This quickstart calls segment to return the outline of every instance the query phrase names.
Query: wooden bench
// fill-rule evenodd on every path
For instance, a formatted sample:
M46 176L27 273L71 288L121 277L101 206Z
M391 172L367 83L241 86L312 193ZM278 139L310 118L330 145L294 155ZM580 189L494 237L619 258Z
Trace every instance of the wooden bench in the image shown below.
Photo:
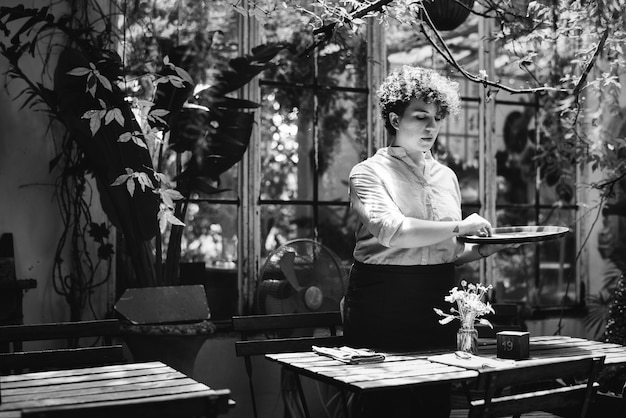
M21 418L109 418L113 417L122 418L148 417L153 418L188 417L199 418L213 418L223 414L227 414L232 406L230 398L230 390L224 389L220 390L213 390L214 394L208 395L202 392L186 394L166 395L154 399L147 403L145 399L130 399L122 401L116 401L102 402L96 405L62 406L26 409L21 414Z
M108 418L113 417L120 418L148 417L153 418L211 418L228 413L234 402L230 400L230 391L226 389L213 389L185 375L162 362L127 363L83 368L50 370L42 372L15 374L0 377L2 381L2 402L0 402L0 417L40 418Z
M17 279L16 275L14 254L13 233L4 233L0 235L0 326L5 325L16 325L23 324L23 297L25 292L38 286L36 279ZM0 352L7 352L7 344L0 343Z
M123 347L119 345L113 345L113 337L119 334L119 321L115 319L103 320L23 325L0 326L0 343L9 343L10 351L6 353L0 353L0 373L4 373L53 369L71 368L112 364L124 363ZM21 343L29 341L52 341L55 340L65 340L67 348L61 348L38 350L21 350ZM79 339L84 337L99 337L103 345L84 347L78 347Z

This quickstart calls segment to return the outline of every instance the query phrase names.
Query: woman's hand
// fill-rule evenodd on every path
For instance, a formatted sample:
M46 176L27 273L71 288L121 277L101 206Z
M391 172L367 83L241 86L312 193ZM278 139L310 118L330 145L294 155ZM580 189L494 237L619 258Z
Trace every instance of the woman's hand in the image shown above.
M459 223L459 228L458 235L472 235L487 236L491 236L491 230L492 228L490 222L481 216L476 213L472 213L467 217Z
M493 252L497 252L506 249L516 249L520 247L524 243L506 243L504 244L490 244L493 248Z
M480 244L479 246L478 253L483 257L487 257L499 251L507 249L517 249L523 244L519 243L514 243L510 244Z

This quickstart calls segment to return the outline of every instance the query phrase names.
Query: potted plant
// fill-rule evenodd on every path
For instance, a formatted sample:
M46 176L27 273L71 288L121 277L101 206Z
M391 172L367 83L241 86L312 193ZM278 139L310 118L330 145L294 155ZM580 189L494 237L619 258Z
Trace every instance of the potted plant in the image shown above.
M114 251L107 225L92 223L84 192L92 178L109 221L120 231L124 239L123 248L132 266L131 273L122 284L124 289L177 285L181 236L186 203L193 192L220 193L219 176L242 159L248 145L254 121L253 109L259 104L229 96L251 80L268 66L271 59L285 46L265 45L254 48L250 54L217 63L208 71L199 63L208 60L217 31L205 32L201 30L185 42L177 44L154 33L141 39L155 48L136 48L150 54L133 57L125 40L132 23L127 15L100 9L97 1L79 2L68 1L66 11L50 7L28 8L22 5L0 8L0 29L5 35L0 52L9 62L8 77L27 83L17 98L24 98L24 106L44 111L65 129L60 153L49 165L62 168L59 188L66 190L75 204L67 213L70 218L60 242L60 248L69 236L91 236L99 245L96 263L90 263L91 271L70 272L70 281L61 271L62 257L56 257L55 287L69 302L72 320L80 320L94 287L93 272L102 264L109 264ZM41 73L33 76L24 68L39 49L43 51ZM197 329L180 331L186 335L207 335L215 329L211 323L203 321ZM89 257L85 248L79 245L74 249L79 266ZM113 23L122 18L121 28ZM121 57L115 48L116 44L123 52Z
M93 175L104 209L112 223L122 231L135 274L129 285L141 287L176 283L176 277L181 228L172 228L168 239L169 247L166 259L161 259L162 233L169 225L181 226L186 200L194 190L209 193L221 192L218 176L240 161L247 147L254 121L252 111L259 104L227 96L246 84L269 65L270 61L283 46L267 45L254 48L251 55L236 57L200 79L200 71L190 71L202 60L207 58L211 48L211 34L194 40L193 44L174 45L167 41L152 40L162 45L149 64L139 71L125 67L122 58L112 48L123 34L116 32L111 20L119 16L99 10L93 2L87 2L83 11L102 14L89 19L79 13L54 15L49 7L28 9L22 5L0 8L0 29L6 33L6 43L0 45L0 51L10 62L9 78L27 82L19 97L26 97L25 106L42 108L65 127L71 143L82 154L81 159L65 169L75 171L73 179ZM56 36L61 47L44 48L44 71L54 72L53 85L49 86L27 75L22 63L38 48L44 47L51 36ZM182 168L178 174L168 170L166 157L177 159ZM64 155L59 155L50 165L60 165ZM96 240L106 233L91 231ZM102 258L109 257L110 251L101 251ZM58 60L52 61L57 52Z

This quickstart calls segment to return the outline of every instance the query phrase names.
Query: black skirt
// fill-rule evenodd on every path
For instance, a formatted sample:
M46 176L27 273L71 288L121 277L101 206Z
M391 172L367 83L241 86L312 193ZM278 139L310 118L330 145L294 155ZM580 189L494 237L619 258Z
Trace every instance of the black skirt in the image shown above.
M350 272L349 282L344 305L344 334L348 343L352 346L386 350L397 350L408 351L433 348L454 348L456 344L456 328L453 323L444 325L439 324L440 317L433 311L435 307L448 311L451 305L443 299L456 284L454 264L424 265L407 266L366 264L355 261Z

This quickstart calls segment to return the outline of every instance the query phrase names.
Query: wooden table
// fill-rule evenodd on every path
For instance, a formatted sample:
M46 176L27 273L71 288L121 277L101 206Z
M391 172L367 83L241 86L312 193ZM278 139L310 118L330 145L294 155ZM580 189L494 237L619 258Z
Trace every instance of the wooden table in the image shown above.
M445 382L467 381L478 377L479 371L429 361L427 357L444 352L442 351L397 354L388 353L384 362L376 363L351 365L310 352L273 354L266 355L267 359L276 362L298 374L354 392L388 390L401 387L410 387ZM620 345L604 343L563 336L548 336L544 337L531 337L530 342L530 359L521 361L530 362L535 360L543 362L566 357L606 355L605 365L626 365L626 347ZM482 341L477 355L496 358L496 340Z
M134 416L167 417L215 416L227 412L228 408L234 404L230 399L230 390L214 390L160 362L145 362L87 368L29 373L0 376L1 401L0 406L0 418L29 417L114 417L118 418Z

